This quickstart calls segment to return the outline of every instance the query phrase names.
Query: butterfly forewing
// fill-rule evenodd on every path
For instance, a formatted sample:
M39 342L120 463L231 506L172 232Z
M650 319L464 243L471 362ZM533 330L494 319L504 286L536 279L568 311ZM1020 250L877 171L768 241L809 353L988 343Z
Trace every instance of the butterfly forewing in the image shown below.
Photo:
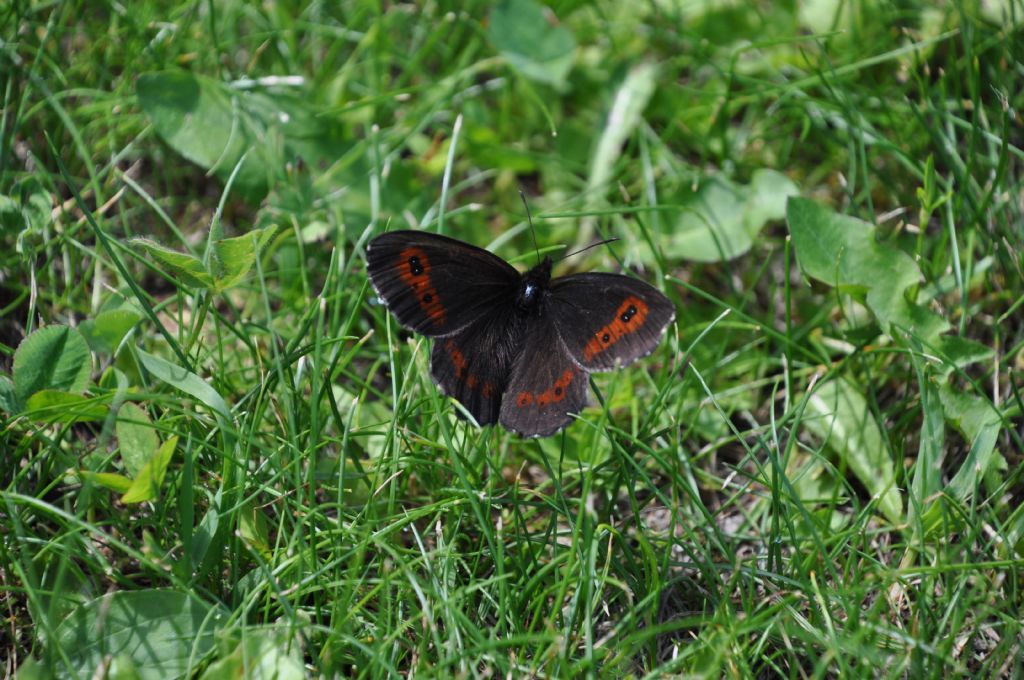
M524 436L535 437L552 435L570 423L574 414L582 410L586 405L588 374L568 353L550 317L532 318L524 333L523 350L512 367L510 380L501 401L500 422L506 428Z
M675 317L675 308L665 296L647 283L626 276L602 273L585 273L552 280L547 311L572 357L588 371L607 371L632 362L650 353L658 344L665 330Z
M459 241L431 233L414 231L395 231L374 238L367 247L368 274L375 289L402 325L426 336L446 336L464 328L497 306L509 304L520 276L510 265L490 252Z

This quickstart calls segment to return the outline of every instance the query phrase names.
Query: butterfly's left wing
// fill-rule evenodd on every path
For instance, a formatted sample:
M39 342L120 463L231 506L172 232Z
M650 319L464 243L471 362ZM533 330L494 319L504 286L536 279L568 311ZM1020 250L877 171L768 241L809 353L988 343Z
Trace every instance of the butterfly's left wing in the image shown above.
M396 231L383 234L373 239L367 246L367 269L374 288L403 326L429 337L449 336L466 327L493 307L511 303L515 296L520 276L513 267L494 254L458 240L423 231Z
M547 302L547 314L554 321L561 339L575 361L588 371L607 371L630 363L654 350L668 326L675 317L675 306L659 291L645 282L627 276L594 272L567 276L552 281Z
M460 331L445 337L435 339L431 357L431 373L444 394L458 400L481 426L498 422L502 396L509 380L510 371L522 348L522 335L526 324L509 306L501 305L492 308Z
M573 414L585 408L587 398L588 374L570 355L549 315L529 318L523 334L523 349L512 367L508 386L503 395L500 413L500 423L507 429L527 437L549 436L571 423Z

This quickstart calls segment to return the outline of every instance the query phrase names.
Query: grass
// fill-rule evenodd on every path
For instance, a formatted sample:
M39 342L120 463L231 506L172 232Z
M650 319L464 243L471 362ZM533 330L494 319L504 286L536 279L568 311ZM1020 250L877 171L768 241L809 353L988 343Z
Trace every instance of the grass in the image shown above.
M92 677L98 666L148 677L272 673L282 676L727 676L1018 677L1024 674L1022 411L1024 232L1020 2L728 4L619 3L483 4L134 3L130 6L16 1L0 11L0 379L0 643L8 675ZM362 246L386 228L437 228L526 266L535 256L518 189L529 197L541 250L557 256L607 235L622 239L560 263L563 271L631 269L677 303L677 320L653 355L621 371L593 376L593 404L561 435L533 441L463 423L429 378L429 341L401 331L367 286Z

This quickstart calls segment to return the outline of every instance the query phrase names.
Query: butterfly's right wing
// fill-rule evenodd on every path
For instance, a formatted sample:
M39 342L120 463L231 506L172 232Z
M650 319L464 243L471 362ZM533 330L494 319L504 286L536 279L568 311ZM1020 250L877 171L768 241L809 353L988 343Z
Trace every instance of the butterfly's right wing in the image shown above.
M373 239L367 246L367 263L370 280L378 294L403 326L429 337L447 336L465 328L495 307L510 303L516 292L520 275L512 266L490 252L454 239L423 231L396 231L383 234Z
M665 295L647 283L634 278L616 274L589 272L556 279L552 282L547 300L548 310L569 353L582 367L591 372L607 371L630 363L654 350L675 316L675 307Z
M527 437L540 437L552 435L572 422L572 414L578 413L587 405L588 373L573 358L559 336L558 330L550 317L532 317L527 322L523 337L523 348L512 367L509 382L502 399L500 421L505 428Z

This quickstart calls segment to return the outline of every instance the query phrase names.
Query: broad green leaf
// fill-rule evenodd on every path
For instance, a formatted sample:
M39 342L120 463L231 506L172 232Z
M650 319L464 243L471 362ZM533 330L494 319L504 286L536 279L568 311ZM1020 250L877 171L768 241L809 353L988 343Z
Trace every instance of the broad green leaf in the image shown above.
M19 413L21 410L20 402L17 396L15 386L12 380L6 375L0 375L0 411L12 415Z
M15 190L21 198L22 211L28 228L37 231L41 231L53 223L54 198L49 190L43 183L41 176L34 175L18 181L15 186Z
M155 452L133 481L131 486L121 499L123 503L137 503L153 500L159 496L159 491L164 479L167 467L174 453L178 440L178 436L172 436Z
M214 284L214 278L208 271L200 259L190 254L180 252L167 248L147 239L139 238L132 240L132 244L143 249L155 260L161 265L165 272L178 282L193 288L211 288Z
M14 234L20 231L24 226L24 222L20 204L8 195L0 194L0 232Z
M787 217L802 269L810 276L826 284L854 289L868 289L882 284L899 292L922 280L919 270L911 257L899 250L880 246L875 239L875 230L872 225L855 218L838 214L812 201L794 196L787 203Z
M719 0L655 0L655 2L674 5L673 11L679 11L685 4L686 33L689 39L705 46L720 46L735 54L741 54L744 47L764 39L767 33L785 34L795 28L795 19L792 5L785 3L771 3L752 11L750 4L739 2L723 2ZM728 76L744 75L761 72L773 68L777 69L786 55L795 50L779 45L770 58L748 59L734 59L730 64ZM699 82L691 81L686 84L688 92L714 81L720 94L724 87L736 87L727 81L716 78L716 74L705 72Z
M258 552L268 561L272 559L272 552L269 541L269 532L266 517L261 508L255 504L247 503L243 507L239 515L239 534L245 543Z
M87 602L77 608L57 627L54 643L59 646L70 661L70 668L58 664L59 677L98 677L103 665L113 657L124 654L134 663L142 680L161 680L181 677L197 670L197 666L214 647L216 633L227 622L228 612L217 606L212 606L189 594L163 589L116 591Z
M13 376L17 398L22 404L34 393L44 389L51 389L79 393L85 390L91 370L91 360L87 343L77 330L64 325L50 325L33 332L22 341L14 355Z
M859 390L844 380L834 379L818 386L809 396L806 411L805 427L823 440L842 460L878 502L879 511L894 525L903 522L902 500L895 480L895 467L884 445L881 431Z
M40 233L52 223L52 212L54 203L52 195L42 183L39 177L31 175L14 183L10 195L0 195L0 232L18 234L16 252L24 252L23 243L25 238L33 233Z
M115 656L111 659L104 676L104 680L141 680L142 676L134 660L129 656L125 654L120 654Z
M307 677L303 662L302 646L300 640L285 629L276 627L263 629L248 627L243 638L230 654L211 664L202 675L202 680L219 680L223 678L244 678L256 680L302 680Z
M123 494L128 491L132 484L132 479L123 475L116 473L93 472L84 470L80 470L77 474L82 477L113 491Z
M1006 533L1009 550L1016 551L1018 557L1024 557L1024 504L1020 504L1011 514L1006 523Z
M676 220L667 239L665 254L670 257L702 262L728 261L748 252L766 223L784 218L787 197L798 193L796 185L784 175L774 171L762 169L755 172L750 185L738 185L720 177L709 178L694 192L688 190L674 199L668 198L669 202L688 207Z
M689 206L689 210L682 212L672 228L665 250L666 256L701 262L727 261L748 251L753 243L743 224L743 197L738 189L725 180L709 179L703 183L696 193L680 199L678 203Z
M948 529L950 513L943 503L933 501L946 499L954 503L965 504L974 496L984 476L1000 465L1005 466L1005 461L995 448L1002 425L1000 415L987 400L974 394L956 392L948 385L944 385L937 390L936 398L947 420L956 426L970 444L971 449L948 484L941 486L941 458L933 463L929 496L920 498L933 500L922 512L922 522L926 533ZM915 493L917 480L924 462L919 459L915 477Z
M152 122L157 134L175 151L204 169L214 173L225 182L237 164L245 158L235 182L238 189L253 200L261 198L269 185L268 174L271 162L270 154L261 144L259 128L246 112L240 100L245 94L233 92L223 83L184 71L166 71L142 74L137 81L137 91L140 107Z
M971 393L955 392L952 387L946 385L939 391L946 418L957 427L971 446L969 453L946 487L947 494L961 502L968 500L975 492L979 480L983 477L990 466L1000 459L994 448L1002 425L999 412L984 398Z
M395 411L383 400L368 400L359 398L358 393L349 391L338 382L330 386L334 394L334 400L338 405L342 418L354 428L376 428L380 425L395 421ZM371 459L377 459L385 453L387 445L387 439L383 429L380 434L373 434L368 432L366 436L360 438L360 444Z
M956 368L962 368L971 364L987 360L994 354L991 348L969 339L954 335L946 335L941 337L938 343L939 350L949 362L944 368L944 372L948 374Z
M948 322L924 307L908 302L905 290L922 279L919 269L911 257L897 249L876 242L874 227L858 219L838 214L809 200L791 196L787 204L787 219L801 268L810 276L826 284L839 287L842 291L864 296L865 303L890 336L894 336L894 325L912 332L926 344L934 344L949 327Z
M52 680L52 675L43 664L38 661L32 656L23 659L14 676L15 680Z
M197 375L178 365L139 349L137 353L145 369L161 380L199 400L229 421L231 420L230 410L221 396L207 383Z
M508 62L512 67L529 79L548 84L560 89L565 88L566 78L573 64L576 42L570 31L553 23L554 18L544 6L535 0L501 0L492 8L489 19L488 35L495 48Z
M799 188L789 177L782 173L768 168L761 168L753 172L750 184L742 187L744 195L743 225L748 235L752 238L757 236L766 223L785 219L788 198L799 194Z
M1021 24L1024 20L1019 3L1014 0L987 0L978 4L980 15L988 21L999 26L1001 30L1008 34Z
M275 227L266 227L241 236L217 241L214 246L216 258L221 268L216 277L216 285L219 290L227 289L241 281L249 272L253 266L257 257L276 231Z
M537 171L541 164L539 158L528 149L514 146L514 142L503 138L501 133L493 128L493 122L489 116L483 115L477 120L467 116L463 129L464 145L460 144L459 151L473 163L500 171L508 171L518 174L529 174ZM433 141L428 139L431 143L426 145L421 155L428 159L434 152ZM555 154L555 150L551 148L550 153Z
M140 106L152 122L156 131L165 142L181 155L226 181L238 164L242 163L234 185L243 196L254 202L264 197L277 176L283 175L286 165L300 158L313 167L333 163L348 150L341 127L312 108L309 96L282 90L258 89L255 83L241 83L236 87L184 71L170 70L143 74L137 80L137 92Z
M911 489L916 502L908 505L909 520L914 524L918 513L925 517L937 492L941 490L942 476L942 468L945 450L945 432L942 407L937 386L927 378L923 377L918 381L921 394L922 422L917 461L914 467ZM923 376L923 367L919 367L919 375ZM924 533L929 531L927 524Z
M976 436L972 438L970 451L962 464L947 486L947 493L954 498L963 501L974 495L979 482L991 465L1001 461L1001 457L995 452L995 448L1001 428L1001 423L997 419L982 427Z
M948 385L944 385L940 392L940 396L947 420L961 431L967 440L972 440L976 437L989 425L1000 422L1000 414L987 400L973 393L956 391Z
M120 448L121 457L130 475L135 478L160 446L159 438L152 424L146 411L132 402L124 402L117 413L116 432Z
M109 397L97 398L57 390L45 389L37 392L30 397L25 404L24 415L35 422L56 423L94 422L105 419L109 410Z
M844 492L841 488L837 488L838 482L831 468L822 461L818 456L812 457L794 457L787 467L786 474L795 494L805 503L812 504L827 502L843 498Z
M893 326L904 329L931 346L939 342L940 336L949 330L950 324L942 317L923 306L909 302L903 293L890 290L882 282L869 289L864 302L876 316L891 336L897 331Z
M132 330L142 317L132 309L126 308L120 308L100 312L95 318L84 321L80 326L80 330L93 352L108 354L114 354L124 337Z
M198 569L202 563L218 531L220 514L216 503L212 503L195 530L192 541L192 552L190 556L191 565L193 569Z
M842 0L805 0L800 3L798 15L801 25L814 33L827 33L831 31L840 30L848 27L849 22L844 19L846 13L850 11Z

